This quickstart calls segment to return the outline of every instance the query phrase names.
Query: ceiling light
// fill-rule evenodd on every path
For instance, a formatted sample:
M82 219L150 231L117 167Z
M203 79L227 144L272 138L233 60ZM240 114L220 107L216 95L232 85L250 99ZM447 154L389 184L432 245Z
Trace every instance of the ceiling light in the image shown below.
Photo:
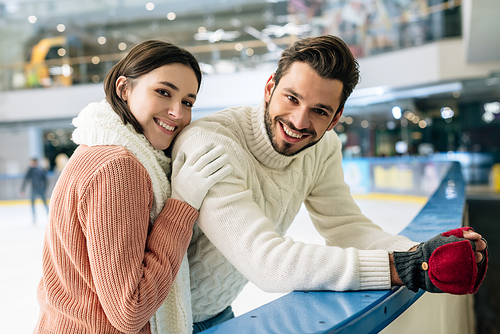
M402 115L402 111L400 107L398 106L396 106L392 108L392 114L395 119L400 119Z
M443 119L449 119L453 117L454 115L454 111L449 107L444 107L442 108L441 109L441 115Z

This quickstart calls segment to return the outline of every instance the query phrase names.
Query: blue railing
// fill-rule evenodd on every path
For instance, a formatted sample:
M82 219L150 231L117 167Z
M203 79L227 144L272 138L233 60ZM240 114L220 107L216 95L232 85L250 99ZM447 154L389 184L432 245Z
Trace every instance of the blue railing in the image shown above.
M395 287L389 290L343 292L320 291L310 292L304 291L290 293L274 301L203 332L204 334L215 333L256 333L260 334L275 333L297 334L302 333L354 333L359 334L380 332L406 310L425 293L421 290L415 293L404 287ZM459 162L446 163L449 167L437 189L416 217L400 234L418 242L427 240L441 232L462 226L463 216L465 205L465 183L463 179Z

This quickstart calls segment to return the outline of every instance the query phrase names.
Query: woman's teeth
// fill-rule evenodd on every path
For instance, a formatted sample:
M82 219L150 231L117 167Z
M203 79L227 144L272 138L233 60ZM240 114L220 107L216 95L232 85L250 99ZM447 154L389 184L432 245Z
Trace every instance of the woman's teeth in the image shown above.
M157 124L158 124L164 128L169 131L174 131L175 129L176 128L165 123L160 120L157 119L155 120Z
M283 128L285 133L289 136L293 138L295 138L299 139L303 137L303 135L293 133L292 131L283 124Z

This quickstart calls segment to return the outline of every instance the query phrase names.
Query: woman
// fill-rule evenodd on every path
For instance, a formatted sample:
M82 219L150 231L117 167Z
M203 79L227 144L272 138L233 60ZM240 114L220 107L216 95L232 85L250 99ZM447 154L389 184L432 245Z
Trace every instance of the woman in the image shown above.
M106 100L88 105L73 122L76 128L72 139L79 145L64 169L53 192L43 252L43 275L38 290L38 300L42 311L34 333L180 333L191 332L189 280L185 254L192 234L192 227L203 199L211 186L230 173L231 167L221 149L208 146L199 149L195 158L185 161L182 157L173 163L173 172L178 186L171 192L167 175L170 171L170 159L163 153L171 144L174 138L191 120L191 110L201 83L201 72L195 58L188 52L171 44L159 41L147 41L132 48L127 56L113 67L105 79Z

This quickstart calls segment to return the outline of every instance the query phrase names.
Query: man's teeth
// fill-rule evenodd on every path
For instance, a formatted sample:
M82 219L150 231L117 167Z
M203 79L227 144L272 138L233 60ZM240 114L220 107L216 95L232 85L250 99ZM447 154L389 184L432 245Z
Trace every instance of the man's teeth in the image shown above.
M303 135L293 133L291 130L284 125L283 124L283 128L286 134L291 137L294 138L298 138L298 139L303 137Z
M168 125L160 120L156 120L157 124L158 124L164 128L169 131L174 131L175 129L175 127Z

